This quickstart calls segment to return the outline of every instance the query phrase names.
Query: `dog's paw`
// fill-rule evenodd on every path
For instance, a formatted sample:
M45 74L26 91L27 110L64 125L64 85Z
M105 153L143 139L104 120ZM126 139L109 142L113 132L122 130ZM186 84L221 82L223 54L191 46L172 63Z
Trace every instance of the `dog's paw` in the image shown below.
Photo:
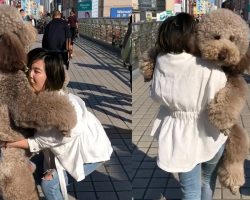
M229 189L233 195L236 195L240 193L239 191L240 187L241 186L231 186L233 187L229 187Z
M229 165L224 168L219 168L218 173L219 178L221 185L229 189L233 195L240 193L239 192L239 188L245 183L244 169L239 163L234 165Z
M142 64L141 69L142 74L144 78L144 81L147 82L151 80L153 76L154 67L152 62L148 61L144 61Z
M65 124L61 124L58 126L58 130L65 136L70 136L71 130L72 127L69 126Z
M225 135L225 136L229 136L230 132L231 134L231 129L224 129L219 131Z

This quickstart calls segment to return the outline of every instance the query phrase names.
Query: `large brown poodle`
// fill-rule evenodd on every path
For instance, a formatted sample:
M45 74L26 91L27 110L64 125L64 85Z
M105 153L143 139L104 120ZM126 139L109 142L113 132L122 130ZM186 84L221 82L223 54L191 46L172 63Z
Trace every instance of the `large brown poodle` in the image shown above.
M197 24L197 31L193 45L193 53L218 64L222 67L227 75L227 85L217 93L212 102L209 103L208 110L209 119L213 125L217 127L223 133L230 136L227 140L224 153L219 165L218 175L222 185L230 189L230 191L234 194L238 193L240 187L245 183L244 168L244 161L249 150L249 137L246 131L236 123L245 104L246 99L246 95L248 88L246 83L242 76L243 71L249 69L250 61L250 53L248 40L249 30L247 23L242 18L231 11L226 9L219 9L204 16L201 21ZM139 65L146 82L152 79L155 61L159 50L153 48L143 55Z
M64 134L69 134L71 129L76 125L76 114L67 97L53 92L44 92L38 95L33 92L25 75L26 51L31 43L35 41L36 35L36 31L29 22L24 23L19 13L16 8L1 4L0 9L0 85L0 141L15 141L20 140L28 136L33 131L25 128L32 128L38 130L45 130L54 127L58 129ZM31 172L28 167L28 161L24 150L12 148L1 148L0 155L0 192L5 200L37 200L38 196L34 180Z

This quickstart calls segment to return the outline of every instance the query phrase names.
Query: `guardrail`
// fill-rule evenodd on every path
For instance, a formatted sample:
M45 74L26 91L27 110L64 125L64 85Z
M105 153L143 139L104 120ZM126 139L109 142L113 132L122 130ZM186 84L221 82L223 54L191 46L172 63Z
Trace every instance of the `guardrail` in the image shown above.
M79 19L79 34L85 36L110 44L114 46L120 47L122 44L123 39L128 27L129 18L86 18L84 19Z
M120 48L122 44L125 35L128 27L129 18L86 18L84 19L79 19L79 33L84 36L98 40L112 45ZM132 65L134 69L138 66L138 59L141 55L144 52L154 45L155 43L158 30L159 22L141 22L137 23L133 23L132 27Z
M138 64L138 59L141 55L143 53L149 49L149 48L154 46L155 44L158 31L158 27L160 23L161 22L143 22L141 23L135 23L133 24L132 39L132 58L133 62L132 64L133 68L136 68Z

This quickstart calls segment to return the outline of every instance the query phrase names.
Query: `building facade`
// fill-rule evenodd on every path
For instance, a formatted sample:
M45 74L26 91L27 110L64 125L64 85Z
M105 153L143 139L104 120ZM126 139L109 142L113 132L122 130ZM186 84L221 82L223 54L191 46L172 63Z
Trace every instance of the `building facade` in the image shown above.
M110 9L113 8L129 7L132 7L132 0L103 0L103 17L109 17L110 15Z

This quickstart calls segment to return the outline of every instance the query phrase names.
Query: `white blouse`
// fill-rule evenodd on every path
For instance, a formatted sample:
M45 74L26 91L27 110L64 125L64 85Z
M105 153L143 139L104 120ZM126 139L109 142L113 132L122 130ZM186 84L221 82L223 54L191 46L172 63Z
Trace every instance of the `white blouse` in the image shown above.
M28 138L29 147L31 152L37 152L44 149L48 149L54 154L55 158L55 164L59 175L60 185L63 193L64 199L67 199L67 192L64 178L63 174L63 170L66 170L75 180L80 181L84 179L85 177L83 165L85 163L93 163L105 161L109 160L113 151L110 141L105 132L101 124L97 118L91 113L87 109L84 102L81 98L72 94L69 94L69 99L75 109L77 116L77 122L76 126L72 129L70 133L70 137L66 137L57 130L56 129L52 129L45 132L36 132L33 138Z
M198 164L209 160L213 158L220 148L225 142L227 138L214 127L209 121L206 109L208 104L219 90L225 86L227 79L225 74L221 69L216 68L215 64L211 63L186 53L172 54L158 55L151 87L151 97L155 100L161 103L160 109L153 125L151 135L157 139L159 144L158 153L158 158L157 163L160 168L168 172L187 172L191 170Z

